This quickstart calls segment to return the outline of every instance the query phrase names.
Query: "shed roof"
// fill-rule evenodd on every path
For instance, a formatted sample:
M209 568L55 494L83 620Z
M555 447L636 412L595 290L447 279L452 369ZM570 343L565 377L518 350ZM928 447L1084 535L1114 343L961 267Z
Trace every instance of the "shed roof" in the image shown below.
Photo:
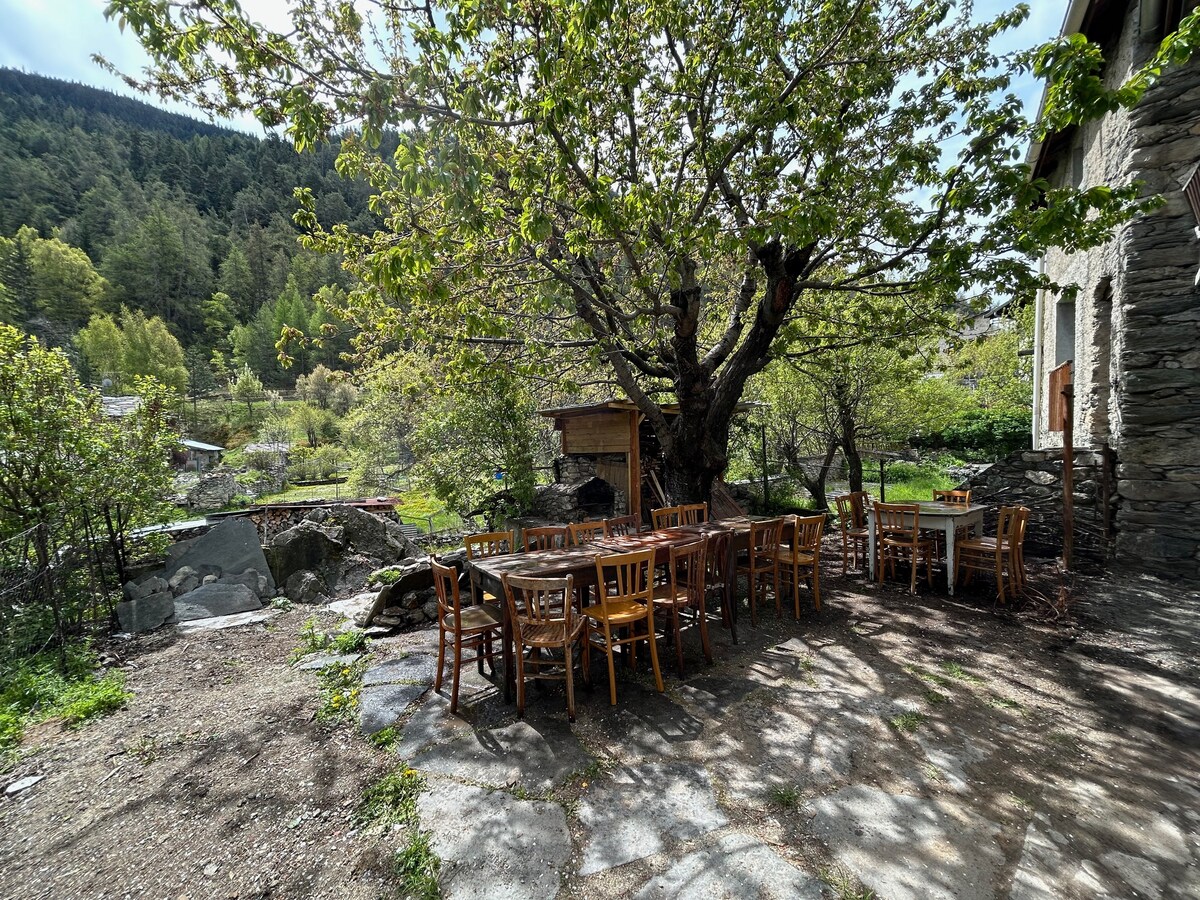
M588 404L544 409L537 411L542 415L550 418L561 419L597 414L627 412L638 411L638 406L628 400L610 399ZM661 411L667 415L678 415L680 411L679 404L660 404ZM735 408L736 412L747 412L754 408L755 404L747 402L739 402Z
M136 412L141 406L142 398L138 396L101 396L102 410L105 415L112 418L122 418Z
M189 439L184 439L179 442L186 448L192 450L210 452L223 452L226 448L216 445L209 444Z

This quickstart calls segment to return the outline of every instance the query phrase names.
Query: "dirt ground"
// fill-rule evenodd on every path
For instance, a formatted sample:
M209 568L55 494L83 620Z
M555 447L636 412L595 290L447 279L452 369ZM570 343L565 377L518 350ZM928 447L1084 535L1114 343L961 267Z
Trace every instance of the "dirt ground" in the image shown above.
M987 811L1004 855L994 895L1021 897L1030 830L1064 828L1085 802L1063 785L1107 784L1115 796L1096 800L1152 841L1156 808L1188 803L1187 782L1196 777L1200 728L1194 699L1200 684L1192 641L1200 620L1200 598L1173 586L1137 579L1081 579L1070 623L1049 623L1042 607L996 608L986 581L957 599L945 597L943 580L911 597L892 585L880 588L853 574L846 579L828 546L823 610L797 622L766 612L757 630L743 611L737 647L714 621L715 666L690 653L686 683L677 678L672 651L662 653L669 697L696 711L696 689L708 698L693 733L671 736L689 721L668 722L646 714L644 756L660 742L711 740L710 769L728 819L768 841L796 866L815 875L855 859L813 836L813 819L794 808L834 786L866 784L892 794L937 798L970 793L970 807ZM356 830L354 812L365 787L397 764L396 756L372 746L349 725L330 729L315 721L320 694L315 674L292 669L288 657L311 610L298 607L263 625L182 636L170 629L110 645L134 695L125 709L75 732L47 723L26 735L28 754L0 786L32 773L47 776L31 789L0 799L0 897L9 898L396 897L388 860L396 848L388 835ZM779 729L780 691L793 693L770 650L796 636L818 654L816 670L798 678L856 684L856 696L887 701L871 730L850 720L864 709L831 708L822 723ZM581 694L577 735L597 757L616 761L631 754L629 720L614 720L597 657L598 688ZM856 731L867 738L846 749L847 768L823 774L792 802L770 802L771 789L792 787L778 758L838 759L839 734ZM652 873L635 863L589 880L564 875L560 896L627 896ZM940 760L924 742L938 738L962 747L964 735L989 741L987 774L958 770L964 756ZM492 690L465 704L467 720L478 729L514 716ZM375 660L429 645L427 634L375 642ZM1128 856L1128 836L1097 834L1088 859L1118 848ZM922 710L920 729L888 728L888 710ZM640 676L622 685L622 713L637 722ZM561 697L553 690L530 694L546 716L561 716ZM1048 566L1034 564L1034 588L1053 596L1058 584ZM1138 896L1187 896L1162 884ZM1084 881L1061 896L1098 896Z

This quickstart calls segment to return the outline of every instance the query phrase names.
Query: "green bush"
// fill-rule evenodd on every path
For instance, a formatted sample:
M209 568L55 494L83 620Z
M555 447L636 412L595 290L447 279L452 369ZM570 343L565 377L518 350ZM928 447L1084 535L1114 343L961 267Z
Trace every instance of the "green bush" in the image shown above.
M1029 410L1021 408L996 408L983 410L967 410L939 433L922 437L918 442L923 448L948 450L969 459L995 461L1031 446L1031 422Z

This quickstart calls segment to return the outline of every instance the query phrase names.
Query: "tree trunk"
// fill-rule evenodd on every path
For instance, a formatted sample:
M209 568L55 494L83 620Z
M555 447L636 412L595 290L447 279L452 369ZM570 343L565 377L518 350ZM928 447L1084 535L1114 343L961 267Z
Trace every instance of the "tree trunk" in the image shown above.
M810 475L802 469L800 469L802 479L805 487L812 497L816 505L816 510L828 510L828 503L826 492L826 485L829 468L838 448L838 443L831 441L828 445L823 461L815 475Z

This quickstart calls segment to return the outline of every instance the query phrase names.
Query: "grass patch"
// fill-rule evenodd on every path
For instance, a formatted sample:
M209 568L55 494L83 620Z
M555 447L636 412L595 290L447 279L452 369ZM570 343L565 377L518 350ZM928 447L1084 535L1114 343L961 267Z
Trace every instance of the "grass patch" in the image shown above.
M878 900L875 892L860 885L855 877L840 866L823 868L819 873L819 878L833 890L838 900Z
M918 712L909 711L889 717L886 721L890 728L900 733L909 734L914 733L923 724L927 717L923 714Z
M395 727L389 726L368 736L368 742L377 747L382 749L389 750L393 747L398 737Z
M952 684L950 680L940 675L933 673L914 665L909 664L904 666L906 672L935 687L948 687Z
M396 853L393 865L395 877L399 880L403 896L417 900L434 900L441 896L438 878L441 861L433 851L428 832L414 829L409 834L405 846Z
M769 800L773 805L782 809L794 809L799 806L801 798L801 792L793 785L774 787L769 794Z
M375 824L390 826L395 824L412 825L417 822L417 812L416 799L425 786L424 778L415 770L405 765L390 773L365 790L357 815L358 821L363 824Z
M65 667L61 668L57 653L47 652L8 664L0 674L0 752L9 752L18 745L28 725L59 718L66 727L77 727L123 707L132 695L125 688L125 674L117 669L98 673L96 656L87 647L77 646L67 652Z
M924 699L931 705L940 705L949 702L949 697L945 694L933 689L929 689L924 692Z
M969 672L956 662L950 661L945 661L940 664L941 670L952 679L975 684L983 684L983 679Z
M324 724L333 725L351 720L359 708L362 675L366 667L365 662L361 660L351 665L332 665L319 670L318 677L323 694L321 705L318 709L316 719Z
M999 709L1004 709L1024 713L1024 708L1020 702L1005 697L993 696L987 700L989 706Z
M324 652L345 655L363 652L367 647L367 639L365 633L357 630L343 631L332 634L326 632L320 628L317 620L314 616L306 621L300 630L300 644L292 650L290 658L293 663L313 653Z

